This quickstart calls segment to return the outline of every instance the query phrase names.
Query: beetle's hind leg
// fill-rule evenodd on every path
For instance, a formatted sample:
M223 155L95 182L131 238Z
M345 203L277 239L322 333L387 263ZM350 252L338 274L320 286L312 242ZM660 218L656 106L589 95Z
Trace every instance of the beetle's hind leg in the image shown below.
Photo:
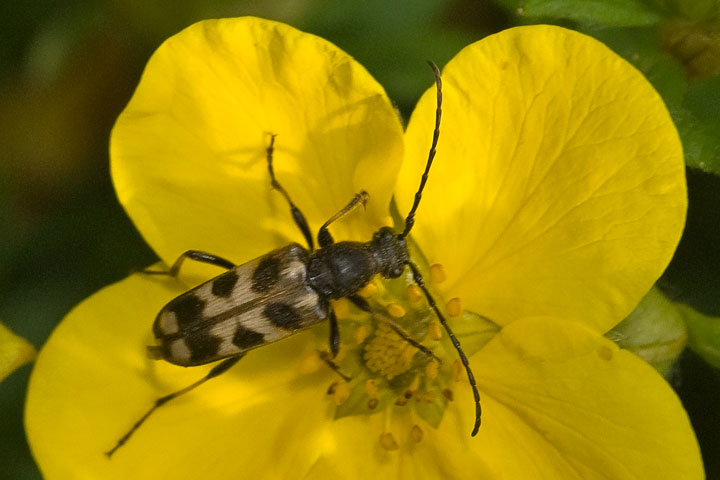
M195 250L188 250L179 256L177 260L173 264L170 269L166 271L146 270L141 270L140 273L155 275L168 275L176 278L183 263L186 258L196 261L213 265L230 270L236 266L235 264L223 258L206 252Z
M272 188L278 191L284 196L290 207L291 214L295 223L301 231L308 245L310 252L314 249L313 239L306 218L299 208L293 203L288 193L276 179L273 164L274 146L276 134L270 134L270 142L266 150L266 156L271 182Z
M209 371L207 375L194 383L184 388L162 397L156 399L153 406L132 426L128 432L119 439L114 447L105 453L109 458L121 447L127 442L130 438L150 416L156 410L171 400L191 391L198 387L207 381L224 373L237 363L246 353L243 353L236 356L228 358L218 364Z

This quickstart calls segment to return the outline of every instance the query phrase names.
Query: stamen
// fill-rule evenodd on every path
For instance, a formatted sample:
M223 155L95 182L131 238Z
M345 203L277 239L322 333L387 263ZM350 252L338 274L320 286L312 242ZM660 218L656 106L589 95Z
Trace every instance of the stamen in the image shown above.
M372 283L369 283L359 291L357 294L366 299L370 298L376 294L378 290L377 286Z
M313 373L320 369L323 364L323 360L322 359L317 351L312 351L301 360L298 366L298 370L300 374L308 374Z
M446 274L444 268L441 264L434 264L430 266L430 277L433 283L443 283L446 279Z
M381 446L386 450L390 451L397 450L399 447L392 433L387 432L380 435L379 441Z
M350 394L350 390L348 382L342 381L344 382L338 382L335 387L332 393L334 400L336 406L342 405L349 398Z
M453 401L454 399L454 395L452 390L446 388L442 390L443 396L449 401Z
M454 317L459 317L463 310L462 306L462 302L459 297L455 297L448 301L446 308L449 316Z
M334 312L339 319L344 319L349 317L350 311L350 303L348 299L343 297L339 299L332 302Z
M390 315L396 318L401 318L406 315L406 311L400 304L394 303L392 303L387 305L386 309Z
M428 362L425 368L425 374L428 379L433 380L438 376L439 369L439 365L437 361L433 360L429 362Z
M456 359L453 363L453 378L455 382L458 382L463 380L464 367L459 359Z
M363 357L366 362L367 368L385 377L389 380L409 370L411 366L412 359L417 350L400 337L388 324L383 323L379 323L374 335L370 341L365 344L365 352ZM412 352L406 352L408 346L412 348Z
M435 401L436 395L434 391L426 391L422 392L415 392L414 397L419 401L423 401L427 403L431 403Z
M407 294L408 300L412 303L416 303L420 301L424 297L421 289L415 284L412 284L407 286Z
M416 378L415 376L407 389L411 394L419 389L420 383L420 379L417 375Z
M408 369L411 363L414 356L418 351L418 349L412 345L406 344L401 354L401 358L403 363L408 365Z
M417 443L419 443L423 438L424 433L422 429L417 425L412 425L410 437Z
M373 398L368 399L367 404L368 409L373 410L378 407L379 402L377 398L373 397Z
M363 343L367 337L368 335L368 330L366 326L362 325L355 329L355 330L353 334L355 343L359 345Z
M435 340L436 341L440 340L442 337L442 326L436 321L432 321L434 322L431 322L428 328L428 333L431 339Z
M374 379L367 379L365 383L365 390L367 394L371 397L373 397L377 396L378 390L377 384L376 383Z

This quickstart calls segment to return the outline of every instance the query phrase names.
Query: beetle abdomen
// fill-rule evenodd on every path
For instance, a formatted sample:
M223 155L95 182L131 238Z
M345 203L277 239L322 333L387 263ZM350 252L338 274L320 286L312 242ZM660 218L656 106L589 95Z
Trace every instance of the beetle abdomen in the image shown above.
M157 316L153 328L162 357L172 363L185 366L201 365L232 356L265 344L278 340L326 319L328 314L328 304L306 283L308 252L298 244L292 244L234 268L191 290L168 303Z

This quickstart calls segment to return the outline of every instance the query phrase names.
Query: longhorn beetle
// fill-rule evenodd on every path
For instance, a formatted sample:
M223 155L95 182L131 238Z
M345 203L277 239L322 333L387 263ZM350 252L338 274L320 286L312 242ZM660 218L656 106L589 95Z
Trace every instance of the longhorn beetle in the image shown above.
M435 122L432 142L424 172L402 232L396 234L391 227L381 227L369 242L343 241L336 243L328 229L331 224L368 200L368 194L363 191L355 195L351 201L322 225L317 235L318 249L314 248L313 239L305 217L275 177L273 162L275 135L271 135L266 154L271 186L287 200L294 221L301 231L309 248L293 243L242 265L236 265L225 259L205 252L190 250L182 254L167 272L148 271L144 272L176 276L185 258L225 268L229 270L172 300L161 310L154 322L153 331L159 345L147 347L149 356L183 366L195 366L222 360L205 377L182 389L157 399L154 404L106 454L109 458L118 450L157 408L230 369L250 350L291 335L322 321L329 320L329 344L332 358L338 353L340 342L337 319L329 300L346 297L363 311L370 312L372 308L357 292L377 275L390 279L400 277L407 266L430 306L447 332L465 368L474 396L476 413L472 436L476 435L480 426L481 410L478 391L474 376L461 346L427 288L418 268L409 257L406 239L411 230L437 147L442 110L442 84L439 69L434 63L428 62L434 73L437 95ZM427 349L402 333L398 332L409 343L432 355Z

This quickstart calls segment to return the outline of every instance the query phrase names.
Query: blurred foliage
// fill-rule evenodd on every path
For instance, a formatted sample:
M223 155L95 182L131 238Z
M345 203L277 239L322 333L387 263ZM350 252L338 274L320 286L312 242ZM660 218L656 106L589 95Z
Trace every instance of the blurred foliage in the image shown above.
M673 373L673 367L685 347L687 338L686 326L681 315L674 304L654 287L640 302L633 313L622 322L609 331L606 336L617 343L620 347L631 351L653 366L668 379Z
M720 316L720 107L720 8L718 0L423 0L353 2L349 0L222 0L161 2L87 0L76 2L38 0L31 2L3 2L0 7L0 136L3 144L0 179L0 316L13 331L40 347L66 312L94 291L124 277L131 269L145 266L155 259L115 200L108 169L107 144L111 125L133 92L148 56L164 39L197 20L221 16L254 15L275 19L329 39L359 60L382 83L405 117L410 113L416 99L432 82L424 60L431 59L442 65L466 45L486 35L518 24L551 23L578 30L600 39L643 72L663 97L678 127L686 151L690 204L685 232L674 259L659 285L668 297L688 305L679 308L689 333L689 346L700 354L687 353L673 368L671 378L692 419L705 456L708 478L720 478L717 398L720 387L720 374L700 357L716 367ZM40 479L24 438L22 423L23 400L30 369L24 366L0 384L0 462L3 478ZM645 307L632 314L645 323L666 322L677 327L670 339L679 340L684 329L675 313L663 319L664 300L657 300L663 308ZM636 323L621 333L624 339L642 347L641 333L649 336L654 330Z

